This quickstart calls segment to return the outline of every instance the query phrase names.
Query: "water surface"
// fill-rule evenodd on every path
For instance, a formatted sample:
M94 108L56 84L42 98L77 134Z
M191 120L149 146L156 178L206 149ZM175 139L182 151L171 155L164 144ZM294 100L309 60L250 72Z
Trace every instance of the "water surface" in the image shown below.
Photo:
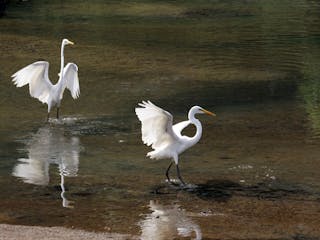
M69 1L42 1L10 2L5 16L0 19L0 78L1 84L0 159L1 223L47 226L63 226L94 231L117 232L148 239L312 239L319 236L319 195L320 191L319 138L320 129L319 96L319 3L315 1L186 1ZM166 184L164 174L170 160L152 161L144 157L149 149L141 143L140 126L133 109L139 101L148 99L171 112L175 121L184 120L191 105L200 105L217 113L217 118L201 116L204 132L200 142L180 157L183 178L195 187L182 191ZM58 121L53 118L46 124L46 106L29 97L27 87L16 89L10 81L10 75L22 67L39 59L50 61L50 79L56 81L60 63L59 54L60 41L65 36L77 44L65 49L66 60L74 62L79 66L81 97L74 102L66 91L62 105L62 118ZM195 129L190 128L184 133L192 135Z

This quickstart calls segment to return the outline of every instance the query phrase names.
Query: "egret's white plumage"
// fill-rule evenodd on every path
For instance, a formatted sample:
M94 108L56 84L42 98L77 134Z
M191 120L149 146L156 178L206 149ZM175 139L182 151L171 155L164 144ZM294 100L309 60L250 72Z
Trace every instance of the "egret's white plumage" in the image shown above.
M142 139L145 144L152 147L154 150L147 153L147 157L158 159L168 158L173 159L176 165L179 179L184 184L183 180L181 178L178 165L178 155L194 145L200 140L202 133L202 126L199 120L195 118L195 114L201 114L205 113L214 116L215 114L206 110L199 106L195 106L191 108L188 114L188 120L173 125L173 118L171 114L149 101L143 101L135 110L137 116L141 122ZM195 125L196 129L196 133L192 138L181 134L182 130L191 124ZM167 170L166 175L169 181L170 181L168 174L172 163L172 161Z
M12 80L14 84L18 87L22 87L29 84L29 91L31 96L48 105L48 117L52 107L57 106L57 118L59 117L58 112L61 102L65 88L69 89L73 98L75 99L79 97L80 93L79 81L78 76L78 69L77 65L73 63L69 63L64 67L64 47L69 44L75 44L67 39L63 39L61 46L61 67L58 81L54 86L50 81L48 73L49 69L49 63L45 61L38 61L31 64L23 68L12 75Z

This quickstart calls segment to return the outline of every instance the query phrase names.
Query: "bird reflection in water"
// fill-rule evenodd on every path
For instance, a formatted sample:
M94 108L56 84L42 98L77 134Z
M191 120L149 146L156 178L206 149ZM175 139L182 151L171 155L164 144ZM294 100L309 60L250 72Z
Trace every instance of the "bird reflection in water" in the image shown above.
M155 201L151 200L149 206L152 213L148 214L144 220L139 223L142 232L141 235L141 239L146 240L152 239L155 240L174 239L179 236L180 237L189 237L198 240L202 239L202 235L200 227L195 223L187 215L185 211L181 209L177 205L173 205L166 206L159 203Z
M37 185L48 185L50 180L49 171L50 164L58 165L61 180L60 182L62 203L63 207L73 208L73 202L68 200L65 196L64 176L76 176L78 171L80 146L78 137L66 137L63 126L46 125L45 127L40 128L36 134L26 143L26 149L28 154L28 158L22 158L18 159L19 163L14 168L12 174L13 176L21 178L24 182Z

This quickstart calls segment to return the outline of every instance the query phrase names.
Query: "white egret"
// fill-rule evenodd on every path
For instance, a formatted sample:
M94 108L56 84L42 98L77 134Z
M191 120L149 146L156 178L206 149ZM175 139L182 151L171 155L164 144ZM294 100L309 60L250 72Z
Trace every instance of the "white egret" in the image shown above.
M64 46L71 44L71 45L75 44L67 39L63 39L61 46L61 67L59 75L59 80L54 86L49 79L48 73L49 67L49 63L46 61L38 61L31 64L21 69L12 75L13 82L17 87L21 87L25 85L29 84L29 91L31 96L48 105L48 111L47 120L49 120L49 116L51 108L55 106L57 107L57 118L59 118L59 110L61 102L65 88L69 89L73 98L75 99L79 97L80 93L79 81L78 76L78 69L77 65L73 63L69 63L64 67Z
M215 114L198 106L193 106L189 111L188 116L188 120L173 125L173 116L168 112L148 101L143 101L135 110L137 116L141 122L142 139L145 144L152 147L155 151L148 152L146 155L152 159L160 159L169 158L173 160L170 164L166 171L166 176L169 182L172 183L169 176L169 171L174 161L176 167L177 175L182 184L185 185L185 184L181 177L178 162L178 156L187 149L193 146L200 140L202 133L202 126L200 121L195 116L195 114L208 114L215 117ZM181 134L182 130L192 123L196 128L196 133L192 138Z

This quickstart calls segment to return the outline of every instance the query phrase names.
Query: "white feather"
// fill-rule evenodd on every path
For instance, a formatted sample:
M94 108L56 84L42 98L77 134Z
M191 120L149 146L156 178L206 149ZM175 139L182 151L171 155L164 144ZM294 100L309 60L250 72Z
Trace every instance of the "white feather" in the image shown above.
M49 63L45 61L38 61L27 66L18 71L12 75L13 82L17 87L21 87L25 85L29 84L29 91L31 96L38 99L43 103L47 103L48 104L50 93L52 89L53 85L49 79L48 74Z
M72 63L68 63L64 68L63 73L65 83L65 87L70 90L71 94L74 99L78 98L80 94L80 90L78 74L78 68L76 64Z
M31 64L23 68L12 75L13 82L17 87L21 87L29 84L29 91L31 96L48 105L48 119L51 108L55 106L60 107L61 102L65 88L69 89L73 98L75 99L79 97L80 93L79 81L78 76L78 69L77 65L73 63L68 63L64 68L64 46L70 44L75 44L67 39L63 39L61 46L61 67L60 74L58 74L59 78L58 82L54 85L50 82L48 75L49 63L45 61L39 61ZM58 109L57 111L57 118L58 116Z
M170 158L176 163L177 175L181 183L185 186L185 184L181 177L178 165L178 156L187 149L191 147L200 140L202 133L202 126L199 120L195 118L195 114L203 114L205 113L214 116L215 114L204 109L198 106L193 106L189 111L187 120L172 126L173 118L170 113L158 107L149 101L140 103L139 104L140 107L135 108L136 115L141 122L142 141L149 146L151 145L154 150L147 153L147 157L159 159ZM196 128L196 133L193 137L183 136L181 135L181 131L190 124L193 124ZM171 182L169 175L169 171L171 167L172 163L167 167L166 176L169 182Z
M172 115L168 112L156 106L149 101L147 102L143 101L135 110L138 117L141 122L142 139L145 144L152 147L154 149L162 148L173 142L178 140L176 135L172 129Z
M214 114L198 106L193 106L189 111L188 116L188 120L178 123L173 126L172 123L173 118L170 113L155 105L149 101L144 101L138 105L141 107L135 108L136 115L141 122L142 139L145 144L152 147L155 151L148 152L147 157L159 159L170 158L174 160L177 165L178 163L178 156L187 149L191 147L200 140L202 133L202 126L199 120L195 118L195 114L201 114L205 113L214 116ZM193 124L196 128L196 133L193 137L183 136L181 135L181 131L190 124Z

